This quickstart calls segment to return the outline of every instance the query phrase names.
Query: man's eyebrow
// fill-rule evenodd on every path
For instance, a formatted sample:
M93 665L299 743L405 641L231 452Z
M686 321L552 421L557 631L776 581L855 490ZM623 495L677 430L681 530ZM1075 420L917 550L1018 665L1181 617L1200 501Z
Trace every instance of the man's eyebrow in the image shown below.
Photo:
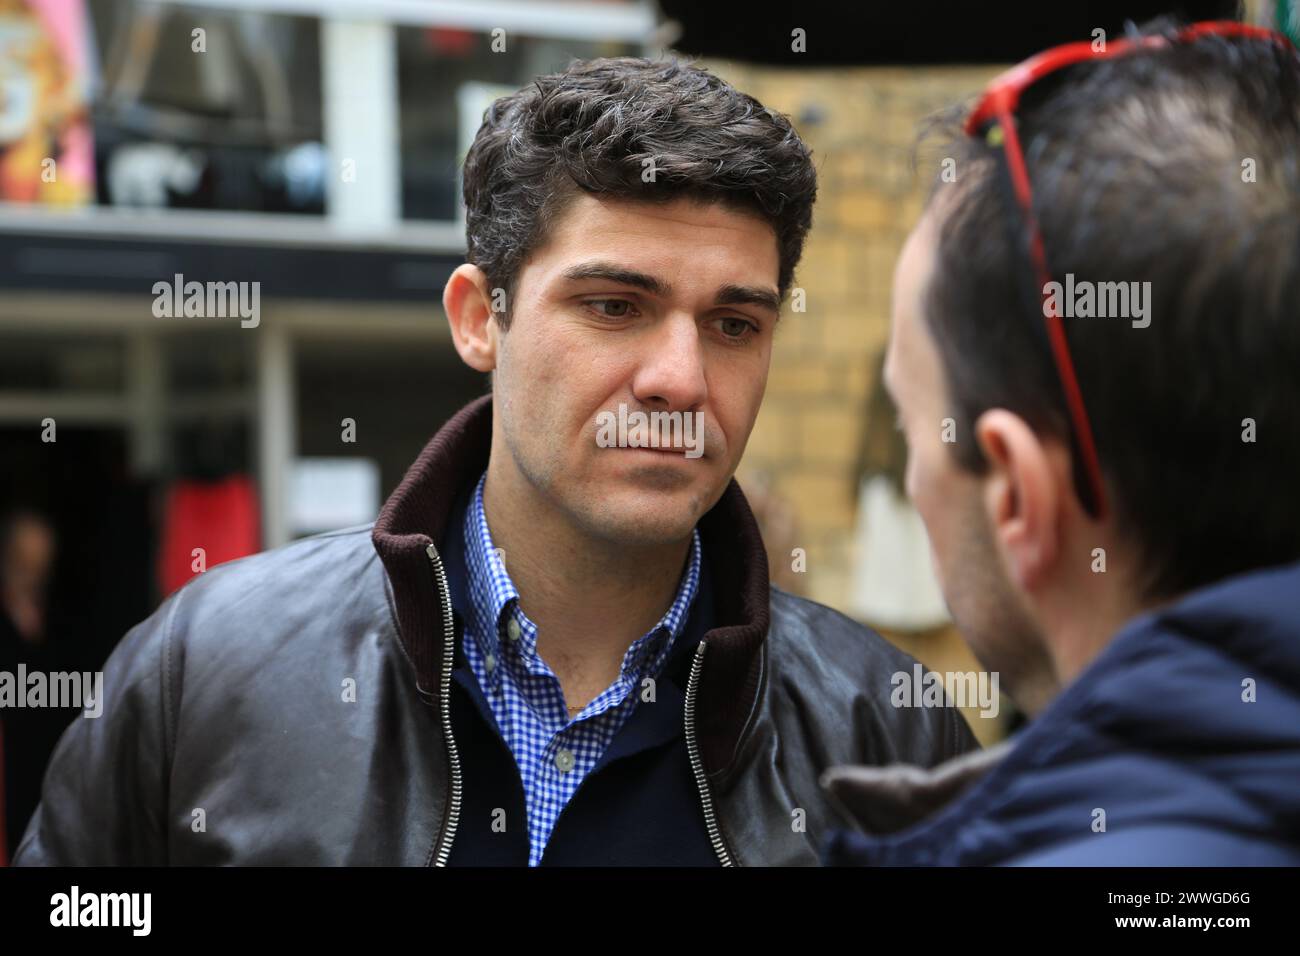
M672 291L672 285L651 275L624 268L615 264L597 261L572 266L563 273L565 280L576 281L596 279L639 288L659 297L668 297ZM720 289L716 298L716 305L754 305L780 315L780 297L775 290L767 288L729 284Z
M780 297L776 291L771 289L758 287L731 285L727 285L720 290L716 300L719 305L754 305L779 315L781 302Z
M651 275L620 267L613 264L601 262L592 262L573 266L563 273L564 278L571 281L598 279L635 287L661 297L667 297L671 292L671 285Z

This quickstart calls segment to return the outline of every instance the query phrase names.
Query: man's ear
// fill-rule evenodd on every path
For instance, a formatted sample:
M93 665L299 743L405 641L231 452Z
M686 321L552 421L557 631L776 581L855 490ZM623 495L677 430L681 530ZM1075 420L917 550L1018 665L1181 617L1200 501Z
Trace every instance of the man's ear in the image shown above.
M479 267L467 263L459 266L450 276L443 290L443 305L448 318L454 345L463 361L479 372L490 372L496 368L499 327L491 308L492 296L486 275Z
M992 532L1006 556L1011 573L1023 589L1031 590L1038 586L1057 559L1060 545L1061 506L1070 492L1068 454L1062 471L1061 456L1043 442L1022 418L1004 409L992 409L980 415L975 424L975 438L990 468L984 479L984 501Z

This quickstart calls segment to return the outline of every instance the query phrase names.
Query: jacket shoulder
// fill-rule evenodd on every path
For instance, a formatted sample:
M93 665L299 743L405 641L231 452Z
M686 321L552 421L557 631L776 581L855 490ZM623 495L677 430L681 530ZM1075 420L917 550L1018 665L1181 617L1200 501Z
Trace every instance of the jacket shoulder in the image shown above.
M896 673L911 676L917 661L871 628L834 609L773 587L771 591L771 623L768 639L770 693L806 714L825 713L827 735L853 745L843 754L829 754L828 764L855 763L910 763L928 767L979 747L966 721L956 707L894 707L891 698Z
M98 864L340 859L339 847L397 859L404 844L375 838L361 851L354 819L330 811L372 799L377 775L388 774L392 793L402 792L405 761L376 761L373 750L392 734L421 752L437 753L436 723L426 720L414 681L404 680L409 663L397 653L388 583L366 525L298 540L283 547L212 567L174 592L120 642L104 667L102 717L73 722L52 757L38 808L14 863ZM200 808L210 829L192 829L193 815ZM437 799L420 778L421 802ZM411 851L430 844L422 834Z
M880 668L887 667L891 670L909 670L916 660L871 628L830 607L786 592L774 586L771 590L772 635L776 637L775 653L795 653L801 659L811 654L830 658L834 665L849 678L867 679L878 673Z
M168 599L178 603L173 639L190 649L207 648L226 657L234 648L251 651L268 644L320 635L326 621L347 628L350 621L366 620L372 625L391 620L387 604L389 591L382 565L371 541L368 524L298 539L281 547L217 565L195 576Z
M177 593L184 593L186 605L193 606L198 603L235 605L252 600L262 600L289 593L301 598L306 586L325 587L337 580L354 577L368 565L380 562L370 538L371 524L366 524L304 537L275 548L218 564L196 575L182 586Z

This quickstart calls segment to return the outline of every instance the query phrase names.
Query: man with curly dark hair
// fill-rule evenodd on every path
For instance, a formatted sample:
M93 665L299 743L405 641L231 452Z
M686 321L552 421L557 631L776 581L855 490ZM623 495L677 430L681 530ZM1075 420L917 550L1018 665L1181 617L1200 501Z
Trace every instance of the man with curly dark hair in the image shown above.
M874 633L829 609L771 588L760 530L733 477L763 398L778 316L810 225L817 180L808 150L788 121L696 65L628 58L577 63L493 104L464 163L469 260L450 276L442 298L456 350L470 367L492 375L492 391L461 411L431 439L372 526L321 536L211 570L189 583L124 641L107 668L105 718L79 724L62 742L18 862L373 863L500 865L816 864L818 841L839 817L819 794L819 773L832 764L904 760L929 766L974 746L956 709L891 709L886 674L911 671L913 662Z

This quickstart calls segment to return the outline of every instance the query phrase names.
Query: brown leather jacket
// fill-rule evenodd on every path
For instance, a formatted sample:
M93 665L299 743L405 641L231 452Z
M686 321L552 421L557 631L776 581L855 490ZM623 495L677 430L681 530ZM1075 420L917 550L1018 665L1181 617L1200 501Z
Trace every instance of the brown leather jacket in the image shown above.
M462 783L447 700L452 626L449 592L434 543L441 540L454 497L486 468L491 428L490 397L468 405L432 438L372 525L324 534L211 569L180 589L123 639L105 669L103 717L74 719L51 761L40 806L15 857L15 864L443 864L458 827ZM891 674L911 669L912 660L870 630L825 607L770 588L763 544L747 503L735 481L699 525L714 587L715 623L695 652L685 703L687 746L709 836L723 865L815 864L824 834L853 822L819 787L821 773L836 765L905 763L932 766L976 746L967 724L954 709L895 709L889 702ZM350 677L365 691L341 707L341 679Z

